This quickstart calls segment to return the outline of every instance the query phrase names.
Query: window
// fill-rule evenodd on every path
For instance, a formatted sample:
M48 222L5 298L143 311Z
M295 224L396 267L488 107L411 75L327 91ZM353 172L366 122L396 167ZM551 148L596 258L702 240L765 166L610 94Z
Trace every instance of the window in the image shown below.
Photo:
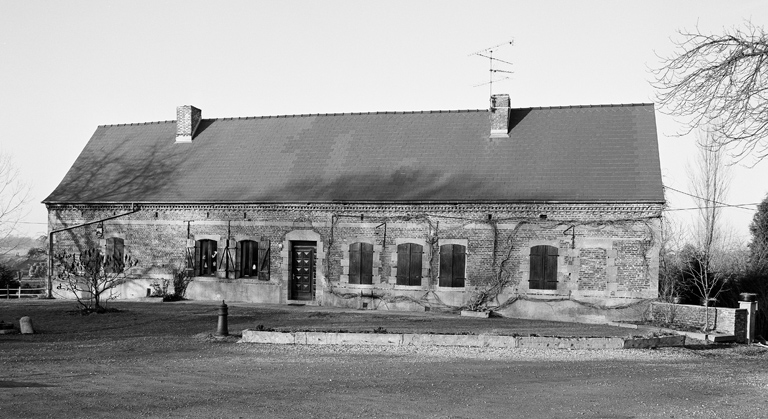
M466 246L457 244L440 245L440 259L439 286L444 287L465 287Z
M397 285L421 286L422 262L423 246L413 243L404 243L397 246Z
M254 277L266 281L270 280L270 244L269 240L262 240L258 242L251 240L244 240L239 242L237 253L237 258L239 261L239 277Z
M217 268L217 244L216 240L205 239L196 241L195 254L195 276L211 276L216 274Z
M373 276L373 245L369 243L357 243L349 244L349 284L372 284Z
M122 238L114 237L106 239L105 257L104 262L105 272L112 273L122 273L124 269L124 241Z
M544 289L553 290L557 289L557 266L558 250L556 247L545 245L531 246L530 264L529 289Z

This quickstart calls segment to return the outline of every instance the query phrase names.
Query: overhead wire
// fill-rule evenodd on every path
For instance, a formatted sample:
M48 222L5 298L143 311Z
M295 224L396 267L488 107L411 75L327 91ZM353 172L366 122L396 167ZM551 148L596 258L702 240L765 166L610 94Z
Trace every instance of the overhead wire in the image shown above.
M756 210L752 208L748 208L745 206L756 206L760 203L753 203L731 204L725 203L691 194L668 186L663 185L664 188L672 191L680 193L684 195L705 201L709 203L710 202L717 205L687 208L671 209L666 209L665 211L699 210L701 209L724 208L736 208L745 210L750 211Z

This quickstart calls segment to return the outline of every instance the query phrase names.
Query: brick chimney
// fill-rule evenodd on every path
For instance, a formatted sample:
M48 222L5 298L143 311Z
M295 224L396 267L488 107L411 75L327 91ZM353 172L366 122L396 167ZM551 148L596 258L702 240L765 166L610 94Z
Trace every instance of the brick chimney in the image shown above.
M196 130L202 118L201 110L191 105L185 105L177 107L177 124L176 141L177 143L184 142L192 142Z
M509 138L509 126L510 104L510 99L508 94L497 94L491 96L490 119L491 125L490 138Z

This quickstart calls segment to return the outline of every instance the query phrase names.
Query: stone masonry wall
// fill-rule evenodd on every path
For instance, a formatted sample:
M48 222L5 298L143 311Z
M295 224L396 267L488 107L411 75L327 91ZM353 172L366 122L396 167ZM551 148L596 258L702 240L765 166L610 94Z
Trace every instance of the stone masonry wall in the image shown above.
M174 271L184 268L188 239L216 239L220 251L227 246L227 239L270 241L270 273L268 282L253 278L233 278L222 271L215 277L198 278L192 284L200 289L195 298L220 298L228 287L242 294L226 295L246 301L285 303L289 300L289 249L293 241L303 237L318 243L315 303L359 307L365 302L368 308L423 309L427 307L463 307L481 290L504 280L506 284L493 303L502 305L520 297L529 299L557 297L597 304L615 305L657 297L659 205L492 204L420 205L311 204L303 205L234 205L143 205L136 213L104 222L101 235L97 224L57 233L54 241L56 251L78 252L93 246L101 246L107 237L123 237L126 251L140 262L131 272L131 278L147 280L170 278ZM132 208L127 205L49 205L49 229L58 229L127 212ZM543 244L557 247L557 290L528 290L530 247ZM440 249L441 244L458 244L466 247L466 283L463 288L439 287ZM407 242L424 245L423 278L418 286L396 285L397 244ZM349 284L349 244L366 241L374 246L374 283L370 285ZM206 294L214 285L217 291Z
M656 322L670 324L679 327L687 327L699 329L703 329L706 317L705 312L705 307L701 306L656 302L651 304L651 318ZM709 314L708 329L720 333L732 335L736 336L737 342L744 342L746 338L747 318L747 310L732 308L708 307Z

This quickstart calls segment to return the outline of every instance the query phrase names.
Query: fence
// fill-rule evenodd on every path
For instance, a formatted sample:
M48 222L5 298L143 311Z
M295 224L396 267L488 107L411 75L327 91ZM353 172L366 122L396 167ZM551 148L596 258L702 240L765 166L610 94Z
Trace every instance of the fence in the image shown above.
M47 288L44 287L40 288L25 288L21 287L17 288L6 288L4 289L0 289L0 298L8 299L15 298L38 298L44 295Z

